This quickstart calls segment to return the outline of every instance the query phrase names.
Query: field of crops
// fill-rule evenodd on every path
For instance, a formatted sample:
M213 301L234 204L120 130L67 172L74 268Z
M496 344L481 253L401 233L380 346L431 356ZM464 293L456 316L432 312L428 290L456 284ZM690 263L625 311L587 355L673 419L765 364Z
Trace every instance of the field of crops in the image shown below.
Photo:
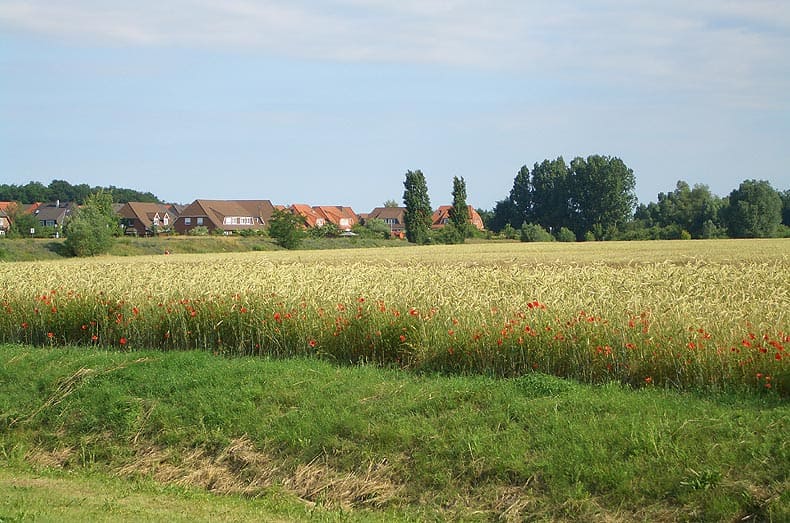
M739 240L731 241L553 244L492 244L414 248L166 256L15 263L0 263L0 341L47 346L75 345L130 350L149 348L168 350L202 349L224 355L253 354L276 356L313 355L341 363L370 362L415 370L512 376L537 371L594 383L617 381L634 385L710 390L748 390L785 396L790 394L790 240Z

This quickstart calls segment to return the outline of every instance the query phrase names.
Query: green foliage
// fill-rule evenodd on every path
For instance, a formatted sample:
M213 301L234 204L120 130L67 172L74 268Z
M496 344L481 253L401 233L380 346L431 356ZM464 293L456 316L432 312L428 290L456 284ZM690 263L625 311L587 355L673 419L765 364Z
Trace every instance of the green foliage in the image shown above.
M696 521L771 520L788 514L786 437L790 415L787 403L767 396L680 394L650 386L637 391L612 383L591 387L534 372L510 380L476 376L421 375L365 365L342 366L306 359L221 358L206 352L108 352L66 347L55 350L0 345L0 464L28 473L39 455L56 468L67 468L69 479L114 477L106 485L124 481L122 501L136 500L130 519L168 519L145 509L188 486L211 490L216 503L204 519L232 519L236 513L225 504L239 500L222 494L227 485L240 485L258 508L271 494L271 484L279 485L278 498L306 500L319 505L282 516L284 520L320 519L323 504L347 507L336 520L457 521L539 520L552 521L666 521L683 514ZM73 487L45 490L34 513L42 520L65 518L46 516L65 490L77 493L68 505L104 507L117 516L123 508L105 502L113 497L107 492L94 501L79 482ZM9 509L2 500L46 483L53 473L39 471L35 482L20 489L18 478L0 501L3 516ZM208 499L192 489L182 510L192 516ZM173 483L155 487L142 478L166 471ZM267 513L240 514L239 519L268 520ZM195 473L204 462L212 474Z
M387 239L391 239L391 227L383 220L375 218L369 218L365 220L364 225L355 225L352 229L352 231L364 237L380 238Z
M514 179L513 187L511 189L508 200L510 205L506 206L511 213L508 222L516 228L520 228L523 223L528 222L532 220L532 188L529 169L525 164L521 168Z
M705 185L698 184L691 188L682 180L677 182L676 189L669 193L659 193L657 202L639 206L636 213L636 218L643 220L648 226L657 226L661 228L675 226L690 233L693 238L715 238L721 235L720 213L724 205L724 200L711 194L710 189Z
M112 195L108 192L100 191L89 196L84 206L75 211L66 225L67 238L64 244L66 250L75 256L80 257L93 256L106 253L110 250L115 235L119 234L119 222L112 206Z
M780 196L782 200L782 225L790 228L790 189L780 192Z
M208 227L206 226L196 226L188 231L186 235L195 236L208 236L210 231Z
M307 229L307 235L312 238L335 238L339 237L342 231L340 229L337 225L331 222L327 222L322 226L318 227L314 227Z
M557 241L562 242L576 242L576 236L574 232L569 229L565 227L561 227L559 231L557 232L556 237Z
M729 206L725 211L726 221L730 236L738 238L752 237L759 238L773 237L782 221L782 199L778 192L767 181L747 180L740 184L739 188L732 191L729 197Z
M63 202L74 202L81 205L86 202L91 194L102 191L110 192L115 202L124 203L132 201L141 202L162 203L155 195L149 192L142 192L131 189L113 187L91 187L86 184L72 185L68 182L63 180L53 180L47 187L39 182L30 182L24 185L6 184L0 184L0 201L19 201L26 204L59 200Z
M431 207L426 180L421 170L411 171L406 172L404 184L405 188L403 198L404 204L406 208L404 217L407 240L412 243L425 244L430 241L430 231L433 211Z
M520 238L522 242L550 242L555 241L555 238L547 231L539 225L535 224L526 223L522 225Z
M466 186L464 178L453 177L453 189L452 193L453 201L452 207L449 212L451 243L463 243L466 238L470 235L470 226L469 209L466 200L467 197Z
M636 202L634 173L619 158L606 156L592 155L585 159L578 157L571 161L569 198L572 228L578 234L599 227L604 231L612 230L626 223L632 215ZM603 235L595 234L599 239L603 239Z
M513 227L510 223L507 223L500 232L507 239L515 239L519 237L519 231Z
M399 207L399 206L398 202L392 199L389 199L384 202L383 206L386 208L395 208Z
M514 203L509 197L496 203L494 209L488 222L486 222L486 228L495 232L501 232L504 234L505 228L515 229L516 225L515 221L516 211L516 207ZM519 228L523 222L523 221L517 224Z
M545 160L540 164L535 163L532 172L532 219L544 227L555 230L571 224L568 204L570 197L571 182L569 169L561 155L554 161Z
M305 220L302 216L284 210L276 209L271 218L268 231L269 236L280 246L287 249L294 249L298 247L306 235L304 228L305 224Z
M14 238L27 238L31 237L30 230L35 229L37 234L39 234L41 228L38 220L35 215L17 210L20 207L16 207L9 215L12 221L9 233L9 237Z

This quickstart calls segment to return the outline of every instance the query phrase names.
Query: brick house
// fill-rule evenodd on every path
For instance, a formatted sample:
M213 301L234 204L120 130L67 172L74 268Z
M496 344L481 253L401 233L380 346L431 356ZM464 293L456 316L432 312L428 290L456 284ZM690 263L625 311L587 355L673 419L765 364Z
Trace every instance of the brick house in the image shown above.
M401 239L405 238L405 207L377 207L370 212L366 217L368 219L378 219L383 221L390 226L391 234L394 237L401 238Z
M450 205L442 205L432 214L432 223L431 228L435 230L442 228L450 222L450 211L453 207ZM470 223L479 230L484 230L484 226L483 221L479 214L471 205L468 206Z
M353 226L359 222L359 219L355 212L350 207L344 206L314 206L313 209L317 215L325 219L327 222L335 224L341 231L350 231Z
M117 213L120 218L121 224L124 228L126 234L130 234L140 236L149 236L153 234L157 231L167 231L173 226L177 216L171 206L163 204L138 202L128 202L121 207Z
M209 200L199 199L185 207L175 221L174 228L180 234L185 234L197 227L206 226L209 231L220 230L227 236L243 230L260 230L265 228L268 224L274 211L274 207L270 200Z

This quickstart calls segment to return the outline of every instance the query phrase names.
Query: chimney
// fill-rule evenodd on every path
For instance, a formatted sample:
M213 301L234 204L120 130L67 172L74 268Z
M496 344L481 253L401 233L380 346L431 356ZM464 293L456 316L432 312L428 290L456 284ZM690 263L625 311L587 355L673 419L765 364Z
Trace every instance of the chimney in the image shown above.
M57 198L55 207L58 208L60 207L60 200L58 199Z

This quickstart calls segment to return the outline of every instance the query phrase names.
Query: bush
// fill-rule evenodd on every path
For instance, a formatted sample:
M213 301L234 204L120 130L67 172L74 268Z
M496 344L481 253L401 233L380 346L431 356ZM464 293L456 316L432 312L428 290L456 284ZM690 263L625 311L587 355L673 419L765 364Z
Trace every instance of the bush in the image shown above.
M584 236L584 241L588 242L592 242L597 241L597 239L595 235L592 231L587 231Z
M554 237L547 231L537 224L531 224L525 223L521 229L521 234L520 238L522 242L550 242L554 241Z
M209 235L209 230L207 226L197 226L190 230L189 230L187 234L191 236L205 236Z
M84 206L78 209L72 216L67 226L67 237L64 243L66 250L73 255L78 257L91 256L107 253L112 245L114 236L119 230L119 224L115 213L112 207L112 195L108 192L100 191L89 196Z
M557 241L562 242L576 242L576 235L569 229L563 226L557 233L556 237Z
M307 233L304 231L305 221L302 216L278 209L274 211L268 230L269 236L280 246L287 249L293 249L297 248Z

